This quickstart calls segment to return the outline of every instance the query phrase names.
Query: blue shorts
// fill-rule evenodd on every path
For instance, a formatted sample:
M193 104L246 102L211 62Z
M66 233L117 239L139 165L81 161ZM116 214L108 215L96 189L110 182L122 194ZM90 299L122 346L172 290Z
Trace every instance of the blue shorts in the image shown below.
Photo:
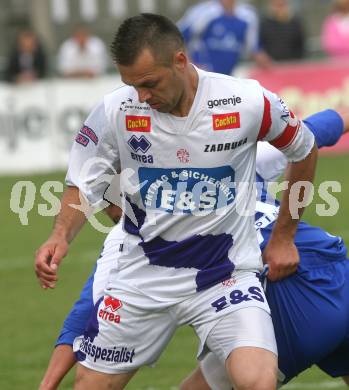
M324 371L333 377L349 375L349 260L343 259L329 261L328 257L324 258L314 253L301 253L301 262L297 273L279 282L267 283L266 294L271 310L278 350L279 368L285 376L284 384L315 363Z

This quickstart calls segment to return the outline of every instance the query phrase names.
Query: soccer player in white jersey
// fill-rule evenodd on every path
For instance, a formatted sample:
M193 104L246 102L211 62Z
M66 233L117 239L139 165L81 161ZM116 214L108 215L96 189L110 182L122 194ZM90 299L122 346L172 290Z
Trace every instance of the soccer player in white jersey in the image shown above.
M298 228L295 241L301 258L301 268L294 274L278 282L270 283L265 290L269 305L273 308L272 318L276 328L276 339L278 347L278 364L281 374L280 379L284 384L314 363L333 377L349 375L347 335L343 330L348 328L349 320L348 293L349 263L346 259L346 249L340 237L330 235L319 228L302 223ZM100 256L78 299L64 322L48 367L40 386L40 390L55 390L63 378L76 361L72 348L74 339L83 333L94 304L103 295L109 272L115 266L122 251L122 245L124 234L120 224L114 227L106 239ZM318 147L329 146L337 143L343 133L349 131L349 113L338 114L330 109L305 118L304 122L314 134ZM183 382L181 389L202 390L208 388L207 381L212 389L231 389L222 364L212 354L208 354L194 373ZM287 161L281 153L267 143L259 143L256 160L257 176L264 189L268 181L274 180L285 171ZM261 250L266 246L278 208L274 198L266 194L263 189L257 197L256 218L255 226L259 233ZM122 214L118 207L110 207L106 211L115 224ZM315 264L315 271L308 268L311 263ZM286 298L292 290L292 299ZM345 381L349 384L349 376ZM319 317L323 319L319 324Z
M236 389L270 390L276 387L277 357L276 344L268 305L256 274L262 268L262 260L254 226L254 201L255 161L257 140L266 140L281 150L290 161L289 188L297 181L312 181L316 163L317 150L312 133L292 114L278 97L261 87L256 81L239 79L198 70L188 62L182 37L175 25L164 17L150 13L126 19L119 28L112 45L113 56L125 86L105 96L103 100L91 113L79 133L73 146L67 177L68 187L63 195L61 212L57 217L51 237L38 250L36 258L36 273L43 287L54 287L58 265L68 250L69 243L87 220L85 214L69 205L79 203L79 189L91 204L100 204L109 184L103 182L104 177L119 168L134 170L123 192L129 208L125 210L124 227L126 234L123 253L119 260L117 269L111 271L105 297L97 302L85 333L75 341L79 363L75 389L123 389L140 366L154 363L179 325L188 324L194 328L200 340L199 353L200 358L209 349L224 360L230 380ZM295 272L299 259L293 239L300 218L292 219L288 188L284 193L278 218L263 256L270 267L269 276L273 281ZM229 297L238 286L241 296ZM244 325L246 320L255 325L247 330ZM234 279L234 287L222 281Z

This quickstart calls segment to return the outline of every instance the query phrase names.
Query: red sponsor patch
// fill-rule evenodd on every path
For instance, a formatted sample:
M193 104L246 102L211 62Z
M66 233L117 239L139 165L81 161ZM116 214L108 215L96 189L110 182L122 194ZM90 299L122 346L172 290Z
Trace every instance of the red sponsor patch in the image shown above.
M126 115L126 128L128 131L141 132L150 132L151 130L151 118L148 116L142 116Z
M231 129L240 128L240 113L238 112L234 112L236 113L218 114L212 116L213 125L213 129L216 130L226 130Z

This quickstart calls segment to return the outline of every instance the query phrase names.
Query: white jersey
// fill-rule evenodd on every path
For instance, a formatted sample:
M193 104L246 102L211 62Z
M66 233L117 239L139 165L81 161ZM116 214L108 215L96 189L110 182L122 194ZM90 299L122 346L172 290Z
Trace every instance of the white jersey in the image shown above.
M238 79L228 76L197 70L199 77L198 89L188 117L181 118L153 110L145 103L140 103L135 89L127 85L105 96L104 101L93 110L78 135L72 150L66 184L79 186L91 203L96 204L101 200L108 187L101 179L106 174L111 174L115 168L133 169L125 196L130 209L126 211L124 226L126 234L123 251L116 270L111 272L110 286L148 295L158 301L177 301L229 278L234 270L257 270L262 268L261 255L254 228L255 192L255 162L257 139L269 140L294 161L303 160L313 147L314 139L312 133L293 117L277 96L262 88L256 81ZM83 167L87 160L98 157L99 161L86 171Z

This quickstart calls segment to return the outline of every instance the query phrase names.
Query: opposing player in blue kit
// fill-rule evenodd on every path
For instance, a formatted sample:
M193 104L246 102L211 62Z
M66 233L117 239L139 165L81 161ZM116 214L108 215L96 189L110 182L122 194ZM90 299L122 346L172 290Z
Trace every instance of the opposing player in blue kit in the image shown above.
M347 303L349 294L349 263L346 259L346 249L340 237L333 236L316 227L301 222L298 228L295 241L300 254L301 261L297 273L279 282L267 282L266 295L271 307L279 355L279 381L285 383L310 366L316 364L325 371L334 376L349 376L349 307ZM82 334L95 302L103 295L109 272L119 256L122 246L124 234L120 224L114 228L107 238L95 269L88 280L81 294L65 322L41 386L42 390L55 389L65 374L76 362L72 349L73 341L78 335ZM343 133L349 131L349 114L338 115L335 111L328 110L316 114L303 121L314 134L319 147L335 144ZM210 353L201 363L199 368L182 384L182 388L190 390L221 389L232 389L223 364L214 354ZM262 183L276 179L285 169L287 161L275 148L265 150L266 145L262 144L258 147L257 160L257 179ZM277 202L263 189L257 202L256 219L256 228L259 233L260 246L263 250L269 238L274 221L278 211ZM115 215L111 217L118 216L118 210L114 209Z

